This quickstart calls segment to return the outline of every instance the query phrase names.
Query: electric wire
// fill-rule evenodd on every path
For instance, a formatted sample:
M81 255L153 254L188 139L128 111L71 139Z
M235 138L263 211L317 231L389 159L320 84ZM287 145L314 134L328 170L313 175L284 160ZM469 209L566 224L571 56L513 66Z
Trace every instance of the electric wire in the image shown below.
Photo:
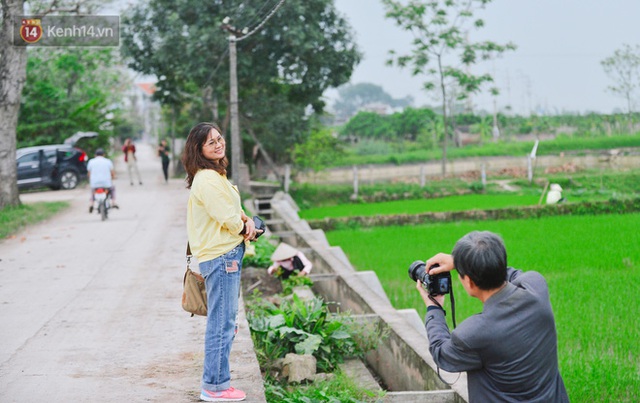
M238 42L247 38L252 35L264 26L266 23L275 13L281 7L285 0L280 0L279 2L263 20L262 22L257 25L254 29L240 37L236 38L236 42Z

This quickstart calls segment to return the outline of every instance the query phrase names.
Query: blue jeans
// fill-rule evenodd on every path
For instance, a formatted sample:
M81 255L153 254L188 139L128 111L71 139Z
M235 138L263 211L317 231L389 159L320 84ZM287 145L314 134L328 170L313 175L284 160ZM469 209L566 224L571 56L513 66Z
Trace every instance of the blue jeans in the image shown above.
M229 252L219 257L199 264L200 271L204 278L207 291L208 305L207 322L205 336L204 366L202 380L202 388L212 391L221 391L230 388L230 375L229 360L232 344L235 334L235 324L238 307L240 285L241 265L245 250L245 244L242 242Z

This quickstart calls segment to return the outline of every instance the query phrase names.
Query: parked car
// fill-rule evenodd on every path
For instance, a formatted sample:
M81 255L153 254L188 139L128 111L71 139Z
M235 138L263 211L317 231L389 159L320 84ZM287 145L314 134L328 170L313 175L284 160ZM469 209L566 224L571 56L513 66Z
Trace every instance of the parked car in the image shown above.
M86 179L88 155L83 150L69 145L59 144L57 145L45 145L18 149L16 154L17 166L17 183L19 189L34 187L47 186L53 189L74 189L80 181Z

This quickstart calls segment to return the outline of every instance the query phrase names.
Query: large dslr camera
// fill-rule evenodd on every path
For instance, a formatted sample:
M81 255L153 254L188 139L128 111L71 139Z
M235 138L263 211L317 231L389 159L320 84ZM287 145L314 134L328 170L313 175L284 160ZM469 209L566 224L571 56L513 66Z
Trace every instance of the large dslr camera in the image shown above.
M425 261L416 260L409 267L408 273L411 279L414 281L420 280L424 289L428 291L431 296L449 294L451 291L451 277L450 272L446 272L433 275L429 275L428 271L432 268L439 267L438 263L434 265L427 270Z

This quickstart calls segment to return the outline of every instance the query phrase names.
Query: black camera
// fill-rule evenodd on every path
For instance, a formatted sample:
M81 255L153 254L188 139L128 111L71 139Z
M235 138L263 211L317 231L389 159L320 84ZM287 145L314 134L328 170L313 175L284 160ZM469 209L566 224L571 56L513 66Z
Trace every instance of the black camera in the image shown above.
M451 277L450 272L446 272L433 275L429 275L425 262L419 260L413 262L409 267L408 273L411 279L414 281L420 280L424 288L428 291L430 295L440 295L449 294L451 291ZM437 263L429 268L429 270L439 266Z
M265 232L266 228L266 226L263 220L258 216L253 216L252 218L254 222L256 230L257 231L262 231L260 232L256 232L255 238L254 239L256 240Z

